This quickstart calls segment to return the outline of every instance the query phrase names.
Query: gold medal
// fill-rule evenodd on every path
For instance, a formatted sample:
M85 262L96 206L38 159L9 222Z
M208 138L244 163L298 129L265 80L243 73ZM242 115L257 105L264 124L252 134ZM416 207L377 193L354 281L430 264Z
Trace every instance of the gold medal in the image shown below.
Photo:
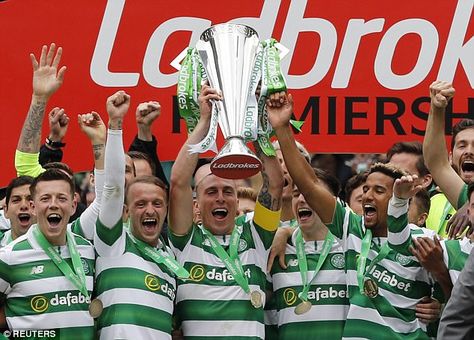
M312 306L311 302L307 301L303 301L295 307L294 312L295 314L299 315L307 313L311 308Z
M89 306L89 314L94 318L98 318L101 314L103 310L103 305L102 301L98 299L93 299L95 300L92 300Z
M261 308L263 305L263 300L261 292L257 290L255 290L250 293L250 301L253 307L259 309L257 308Z
M376 283L373 279L369 278L367 278L364 282L364 294L370 298L374 298L378 296L378 287Z

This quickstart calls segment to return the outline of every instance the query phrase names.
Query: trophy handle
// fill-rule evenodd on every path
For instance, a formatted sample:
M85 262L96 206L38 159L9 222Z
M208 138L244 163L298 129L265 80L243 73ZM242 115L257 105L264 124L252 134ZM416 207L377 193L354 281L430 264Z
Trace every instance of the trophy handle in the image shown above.
M210 167L213 174L219 177L229 179L241 179L250 177L260 172L262 167L262 164L259 158L253 154L251 150L247 147L242 139L238 137L230 137L218 154L212 161Z

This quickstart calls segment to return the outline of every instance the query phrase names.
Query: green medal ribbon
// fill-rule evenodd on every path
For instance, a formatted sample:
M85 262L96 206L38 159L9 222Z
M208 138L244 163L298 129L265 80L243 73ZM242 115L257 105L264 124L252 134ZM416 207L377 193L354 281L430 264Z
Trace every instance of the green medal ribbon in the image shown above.
M49 242L40 230L38 226L33 227L33 235L40 246L54 263L71 283L87 298L90 298L89 294L86 287L86 278L80 255L77 250L77 246L75 242L74 237L70 231L67 231L66 236L68 250L70 254L74 270L70 267L64 259L63 259Z
M305 251L305 247L302 234L301 229L297 229L296 234L295 243L298 262L300 273L303 284L303 289L298 295L299 298L304 301L307 301L308 292L312 283L316 277L327 257L332 247L334 240L334 236L328 231L323 244L322 249L312 278L308 283L308 268L306 256Z
M364 287L364 279L366 275L374 266L388 255L390 248L387 241L384 243L381 248L378 255L372 260L369 266L366 271L366 263L368 255L372 241L372 231L369 229L367 229L362 242L361 248L361 252L357 261L357 278L358 282L359 290L362 295L365 295L363 285Z
M248 283L248 279L244 276L242 264L238 255L238 246L242 232L243 232L243 226L239 224L235 226L232 232L229 243L229 250L230 256L223 248L212 234L200 224L198 226L209 241L211 247L214 252L224 264L239 285L246 293L250 293L250 288Z
M129 232L129 235L139 251L143 255L150 257L155 263L160 264L162 263L180 279L185 279L189 278L189 272L174 259L173 259L171 255L161 249L157 249L138 239Z

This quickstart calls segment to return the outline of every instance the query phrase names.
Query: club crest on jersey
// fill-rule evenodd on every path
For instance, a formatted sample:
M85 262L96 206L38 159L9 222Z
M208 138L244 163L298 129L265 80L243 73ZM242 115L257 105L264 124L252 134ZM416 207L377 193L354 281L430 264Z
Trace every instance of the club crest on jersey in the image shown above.
M82 258L81 259L81 264L82 264L85 275L88 275L90 272L89 266L86 260Z
M406 265L410 263L413 260L409 257L398 253L395 257L396 261L402 265Z
M332 266L339 269L343 269L345 266L345 259L343 254L334 254L331 258L330 263L331 261Z
M298 266L298 259L291 259L289 260L287 265L291 267L295 267Z
M238 251L241 252L242 252L247 249L248 245L246 241L244 239L240 239L239 244Z

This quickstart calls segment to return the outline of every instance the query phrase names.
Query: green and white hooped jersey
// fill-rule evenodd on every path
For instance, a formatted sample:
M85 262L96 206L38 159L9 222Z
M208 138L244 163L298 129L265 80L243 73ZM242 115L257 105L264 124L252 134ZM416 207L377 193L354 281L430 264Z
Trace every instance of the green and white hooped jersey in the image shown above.
M294 309L301 301L297 295L304 289L300 273L295 244L296 229L288 242L285 253L286 270L282 269L277 261L273 262L272 275L274 296L278 310L278 334L280 339L341 339L347 313L349 309L349 301L347 292L344 253L339 241L334 240L328 255L316 277L311 284L308 294L308 300L313 306L307 313L300 315L295 314ZM325 241L305 241L304 245L308 266L308 281L312 280L324 242Z
M183 331L185 338L200 339L206 339L214 337L230 339L263 339L265 334L263 308L254 308L250 301L249 295L240 287L226 268L222 260L214 253L209 241L198 226L194 225L186 236L169 235L173 249L179 262L190 272L190 279L184 281L178 280L178 288L176 302L176 314ZM255 223L254 219L242 215L243 229L238 246L238 255L242 264L244 275L248 280L250 291L258 290L264 293L266 282L266 268L269 251L273 238L274 232L266 230ZM226 251L229 244L230 235L219 236L213 235Z
M8 230L1 236L0 243L0 248L2 248L6 246L13 241L11 237L11 230L12 229Z
M360 293L357 277L357 261L361 251L362 240L366 230L364 226L362 217L357 215L347 208L343 202L337 201L334 217L332 223L327 225L330 231L341 240L344 248L350 306L343 334L344 339L358 338L381 339L428 339L426 332L426 326L417 319L415 313L415 306L424 296L432 296L434 283L428 272L421 266L414 256L408 256L407 247L412 236L426 236L432 238L435 234L431 230L419 228L413 225L406 229L408 223L406 217L390 222L389 215L389 238L374 238L371 243L367 259L367 267L378 254L384 242L388 242L390 249L388 255L374 266L366 275L378 284L378 297L372 298Z
M454 285L458 278L460 273L462 270L473 247L473 244L471 243L469 238L464 237L463 239L457 240L443 240L441 244L443 248L443 253L444 261L448 268L452 283Z
M37 226L33 225L27 233L0 250L0 291L6 298L5 308L8 326L10 330L31 329L55 330L57 339L95 339L94 320L89 314L88 309L91 300L82 294L64 275L43 250L36 240L32 232ZM95 254L93 246L89 242L78 235L74 236L86 276L86 286L90 296L93 289L95 262ZM67 245L55 247L62 258L72 267L71 259Z
M149 256L143 256L132 239L124 229L121 220L110 230L97 219L96 232L94 243L98 255L96 269L96 290L98 297L103 303L104 309L98 320L98 328L101 339L171 339L173 304L176 292L176 282L173 275L164 264L157 265Z

